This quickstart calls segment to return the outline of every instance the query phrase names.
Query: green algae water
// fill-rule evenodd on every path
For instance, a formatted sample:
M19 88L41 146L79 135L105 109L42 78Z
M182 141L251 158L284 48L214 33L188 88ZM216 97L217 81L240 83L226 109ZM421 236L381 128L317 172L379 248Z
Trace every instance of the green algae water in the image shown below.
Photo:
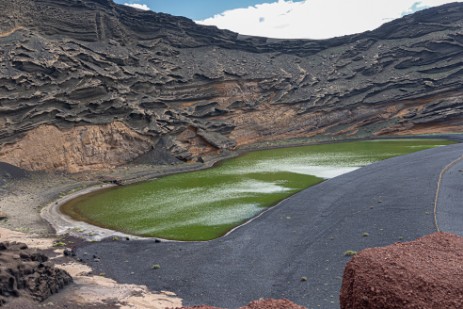
M87 222L91 224L134 235L179 240L210 240L220 236L282 200L297 192L330 178L346 173L373 162L430 148L451 144L451 141L432 139L402 139L400 140L383 140L352 142L295 147L251 152L233 159L227 160L212 168L188 173L177 174L146 182L103 190L74 199L61 207L61 211L75 219Z

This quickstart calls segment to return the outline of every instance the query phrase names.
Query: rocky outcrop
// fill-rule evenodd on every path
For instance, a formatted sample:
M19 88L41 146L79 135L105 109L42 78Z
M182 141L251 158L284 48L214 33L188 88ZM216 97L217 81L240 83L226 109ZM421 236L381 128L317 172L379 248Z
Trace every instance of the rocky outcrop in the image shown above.
M340 299L342 309L373 309L377 308L404 309L418 308L422 309L447 308L463 308L463 286L462 282L463 270L461 263L463 256L463 238L458 236L446 233L435 233L412 242L398 243L382 248L375 248L363 250L350 261L345 268Z
M324 135L328 137L361 137L378 135L462 131L463 107L462 67L463 45L463 5L457 3L422 11L387 24L376 30L357 35L319 41L303 40L279 40L241 36L235 33L198 25L185 18L143 11L115 4L109 0L14 0L0 2L0 148L2 152L0 159L28 169L65 169L70 171L101 168L126 162L146 151L153 161L196 160L199 156L258 142ZM100 142L87 144L72 149L71 164L64 163L66 155L60 154L56 162L41 163L26 151L13 150L26 143L33 148L56 148L53 139L36 141L32 147L30 136L52 126L66 133L102 126L101 131L110 134L108 127L124 124L135 138L132 142L136 150L131 154L121 151L95 155L90 158L76 158L97 152Z
M36 251L28 248L25 244L13 242L0 242L0 307L8 302L10 298L17 298L21 297L37 301L42 301L56 293L73 280L66 271L54 268L48 261L48 257Z
M79 126L67 129L59 129L52 125L42 125L27 132L25 136L16 143L2 147L0 151L0 160L31 170L62 170L72 172L77 172L85 170L110 168L132 160L152 149L153 141L151 137L140 134L120 122L114 122L106 125L91 125Z

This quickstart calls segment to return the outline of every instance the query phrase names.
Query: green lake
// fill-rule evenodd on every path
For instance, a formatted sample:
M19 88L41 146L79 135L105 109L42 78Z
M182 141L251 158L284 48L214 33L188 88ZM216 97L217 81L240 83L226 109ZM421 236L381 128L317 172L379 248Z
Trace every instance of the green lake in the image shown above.
M77 198L62 206L60 210L76 220L134 235L179 240L210 240L223 235L233 228L241 224L282 200L299 191L333 177L349 172L373 162L430 148L451 144L451 141L434 139L396 139L338 143L276 149L251 152L223 162L212 168L193 172L177 174L146 182L103 190Z

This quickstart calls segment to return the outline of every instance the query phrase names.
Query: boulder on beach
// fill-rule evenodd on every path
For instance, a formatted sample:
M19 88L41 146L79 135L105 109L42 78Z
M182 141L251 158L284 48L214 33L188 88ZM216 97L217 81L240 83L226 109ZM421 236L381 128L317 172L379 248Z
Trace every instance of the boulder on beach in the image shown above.
M345 268L340 298L341 309L366 309L385 308L392 309L463 308L463 269L462 265L463 255L463 238L453 234L438 232L411 242L399 243L380 248L372 248L364 250L352 258Z

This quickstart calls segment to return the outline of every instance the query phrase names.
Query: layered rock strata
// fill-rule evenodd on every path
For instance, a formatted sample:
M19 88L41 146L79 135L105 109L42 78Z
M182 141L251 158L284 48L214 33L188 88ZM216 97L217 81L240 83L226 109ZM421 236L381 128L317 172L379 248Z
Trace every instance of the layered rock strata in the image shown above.
M384 25L378 29L361 34L319 41L307 40L280 40L241 36L232 32L196 24L185 18L144 11L117 5L108 0L13 0L0 2L0 160L31 170L54 169L73 171L102 168L127 162L144 153L155 161L194 160L200 156L255 143L321 135L329 137L367 137L379 135L462 131L463 109L463 56L463 5L457 3L422 11ZM69 150L58 149L58 143L76 140ZM96 140L78 140L81 134ZM52 138L37 138L49 131Z

